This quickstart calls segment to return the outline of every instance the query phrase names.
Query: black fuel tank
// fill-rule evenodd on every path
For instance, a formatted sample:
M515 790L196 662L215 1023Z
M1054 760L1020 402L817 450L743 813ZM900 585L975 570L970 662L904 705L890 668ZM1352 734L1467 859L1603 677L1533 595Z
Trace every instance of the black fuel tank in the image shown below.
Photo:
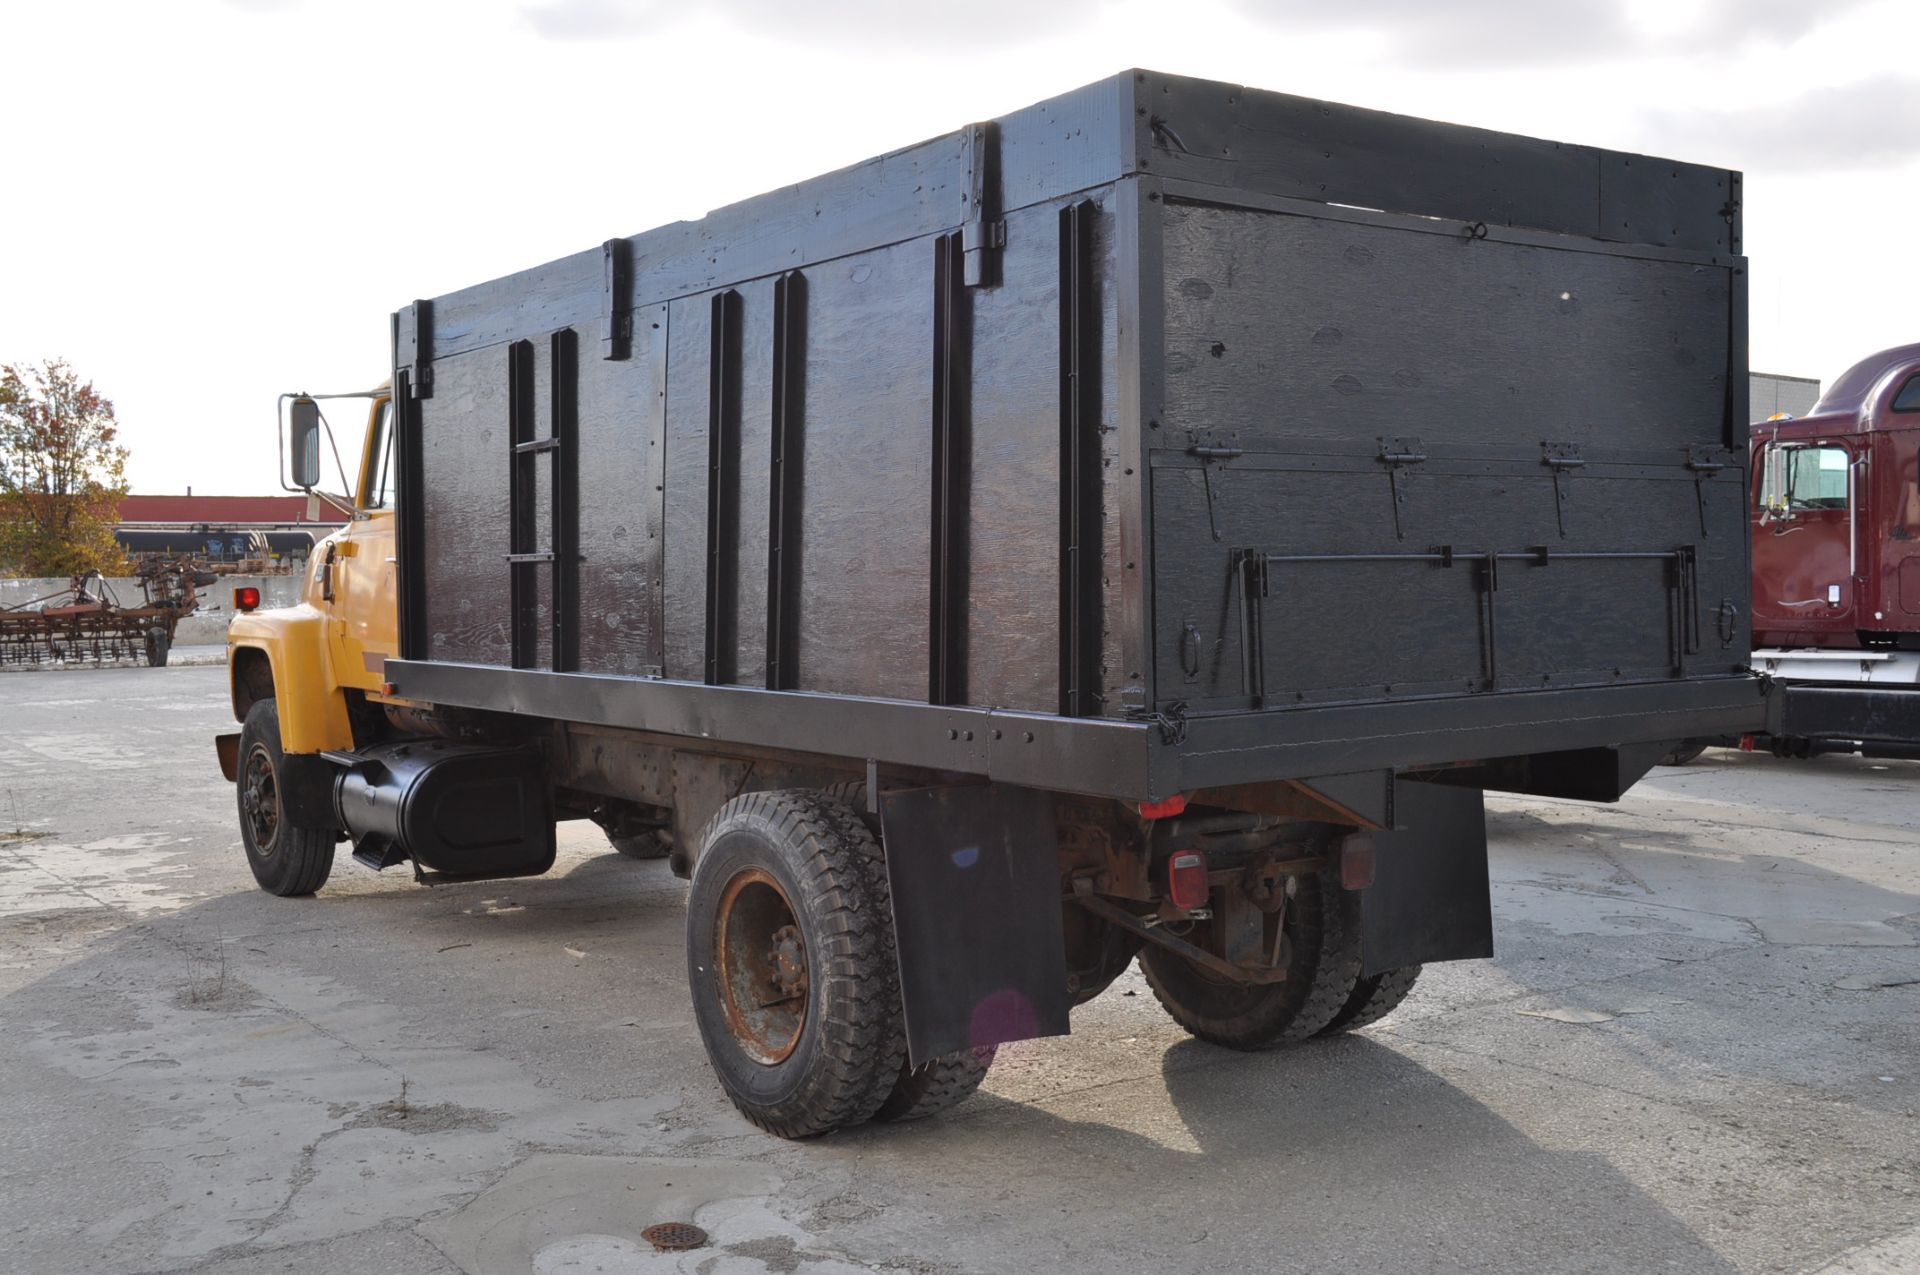
M347 754L330 755L344 767L334 783L335 813L354 838L356 859L385 865L410 856L420 867L450 876L489 877L536 875L550 869L555 857L555 826L550 792L541 760L534 752L430 739L379 744Z

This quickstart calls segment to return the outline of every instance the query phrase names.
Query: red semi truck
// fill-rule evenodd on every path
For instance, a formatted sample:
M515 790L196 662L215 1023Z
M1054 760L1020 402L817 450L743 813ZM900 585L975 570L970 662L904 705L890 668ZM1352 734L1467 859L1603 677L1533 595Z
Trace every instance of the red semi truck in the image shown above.
M1920 757L1920 343L1885 350L1860 361L1838 379L1804 418L1756 424L1751 439L1755 494L1751 518L1753 667L1774 680L1768 733L1742 742L1794 757L1839 750L1875 756Z

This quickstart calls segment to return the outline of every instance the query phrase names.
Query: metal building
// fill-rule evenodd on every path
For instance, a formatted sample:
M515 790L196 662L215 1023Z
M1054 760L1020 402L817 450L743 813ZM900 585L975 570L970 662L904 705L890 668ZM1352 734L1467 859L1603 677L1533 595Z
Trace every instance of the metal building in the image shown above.
M1797 418L1811 411L1821 392L1821 383L1818 379L1754 372L1750 372L1750 411L1754 421L1763 421L1778 413L1785 412Z

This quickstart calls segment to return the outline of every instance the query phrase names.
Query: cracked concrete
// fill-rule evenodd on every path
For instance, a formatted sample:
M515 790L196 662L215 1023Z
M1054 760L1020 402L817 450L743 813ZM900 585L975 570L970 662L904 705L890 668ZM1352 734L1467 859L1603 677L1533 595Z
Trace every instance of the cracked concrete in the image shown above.
M1132 973L1075 1017L1075 1035L1006 1049L981 1096L945 1119L785 1145L736 1118L707 1073L682 988L681 887L660 865L609 856L591 829L569 824L548 878L426 889L343 862L317 898L277 901L252 888L209 740L228 725L222 668L33 673L0 686L0 1230L9 1269L43 1275L269 1271L495 1275L648 1272L1299 1270L1569 1272L1635 1269L1883 1275L1920 1269L1920 767L1831 757L1801 764L1715 751L1685 770L1661 770L1618 807L1501 797L1490 810L1499 957L1430 969L1403 1010L1369 1032L1271 1056L1237 1056L1184 1039ZM638 1233L668 1219L708 1229L707 1248L657 1255Z

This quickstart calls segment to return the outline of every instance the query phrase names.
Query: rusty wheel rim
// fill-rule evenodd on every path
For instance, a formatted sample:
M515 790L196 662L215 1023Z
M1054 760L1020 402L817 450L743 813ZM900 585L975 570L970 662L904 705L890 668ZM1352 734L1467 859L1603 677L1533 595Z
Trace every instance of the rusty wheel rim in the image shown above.
M243 808L256 852L264 858L273 852L281 815L276 774L271 757L264 745L256 744L248 754L241 778L241 789Z
M749 867L736 874L724 888L717 910L715 933L715 972L727 1028L745 1055L768 1067L784 1061L796 1048L806 1023L811 978L807 953L792 904L780 883L763 869Z

